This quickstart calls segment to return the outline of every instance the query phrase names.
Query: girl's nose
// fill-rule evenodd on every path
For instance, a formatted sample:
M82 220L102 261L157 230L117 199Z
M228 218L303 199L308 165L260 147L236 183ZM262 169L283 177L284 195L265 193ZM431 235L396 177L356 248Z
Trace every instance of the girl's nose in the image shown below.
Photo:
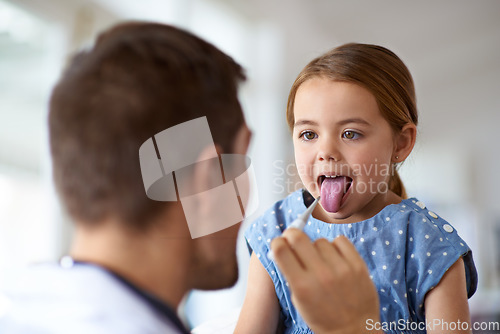
M318 153L318 160L321 161L325 161L329 162L332 161L336 161L334 162L340 161L341 157L340 150L339 152L338 147L334 140L326 138L320 143L320 150Z

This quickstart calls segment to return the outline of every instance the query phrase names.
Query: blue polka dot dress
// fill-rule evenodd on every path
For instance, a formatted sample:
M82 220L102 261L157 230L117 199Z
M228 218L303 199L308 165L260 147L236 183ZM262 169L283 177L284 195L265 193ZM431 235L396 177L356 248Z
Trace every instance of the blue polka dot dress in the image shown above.
M477 275L471 251L452 226L433 212L428 210L423 203L414 198L404 200L400 203L387 206L372 218L357 223L347 224L328 224L311 216L303 231L313 240L324 238L331 241L339 235L343 235L349 238L367 264L372 279L378 291L380 302L380 315L382 324L393 323L396 329L385 333L405 333L401 324L406 328L426 328L417 324L425 322L424 298L427 293L438 284L445 273L461 256L464 260L468 294L470 298L477 288ZM256 254L273 281L281 309L281 315L286 333L312 333L292 303L287 281L278 269L275 263L267 258L271 240L280 235L289 224L303 212L313 199L307 191L299 190L275 204L247 228L245 235L249 248ZM414 330L410 333L426 333L425 330Z

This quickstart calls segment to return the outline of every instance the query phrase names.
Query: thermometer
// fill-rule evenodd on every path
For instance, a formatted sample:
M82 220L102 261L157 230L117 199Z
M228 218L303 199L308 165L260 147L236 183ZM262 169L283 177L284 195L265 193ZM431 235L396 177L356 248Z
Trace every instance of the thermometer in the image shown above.
M302 231L304 228L311 214L315 207L318 203L321 197L322 196L318 196L318 198L307 208L305 212L304 212L295 219L287 228L296 228ZM274 261L274 258L272 250L270 250L267 255L268 259Z

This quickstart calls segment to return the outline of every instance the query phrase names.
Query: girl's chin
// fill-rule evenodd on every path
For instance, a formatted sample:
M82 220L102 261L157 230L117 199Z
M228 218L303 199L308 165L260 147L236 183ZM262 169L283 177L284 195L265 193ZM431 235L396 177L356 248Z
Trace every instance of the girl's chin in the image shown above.
M336 212L329 212L325 210L324 210L326 215L330 218L334 220L339 220L344 219L349 217L349 215L344 212L343 208L341 208Z
M313 213L313 217L320 220L330 223L342 223L341 220L347 219L350 215L345 212L344 211L342 207L336 212L329 212L326 210L320 205L318 205L314 211Z

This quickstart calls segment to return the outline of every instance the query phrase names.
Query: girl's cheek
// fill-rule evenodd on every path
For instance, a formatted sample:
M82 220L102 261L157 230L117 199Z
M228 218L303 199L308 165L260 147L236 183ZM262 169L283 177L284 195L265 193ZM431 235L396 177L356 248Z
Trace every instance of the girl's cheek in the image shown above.
M297 165L306 166L312 163L308 157L307 152L302 151L304 150L297 151L296 149L295 154L295 158Z
M298 174L304 185L307 185L311 183L313 178L314 178L314 170L315 168L314 163L314 159L310 160L307 154L296 154L295 161L296 159L296 166Z
M309 164L308 164L304 161L297 161L297 165L296 167L299 175L302 180L306 180L312 177L312 173L313 167Z

